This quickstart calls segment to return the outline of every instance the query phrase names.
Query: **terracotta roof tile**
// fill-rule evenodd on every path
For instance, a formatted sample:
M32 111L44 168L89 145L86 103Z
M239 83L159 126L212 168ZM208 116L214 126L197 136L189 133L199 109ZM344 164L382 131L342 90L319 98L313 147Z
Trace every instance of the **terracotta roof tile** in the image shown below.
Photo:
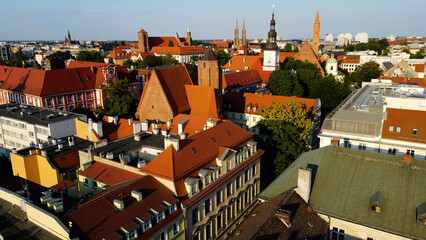
M203 47L191 46L182 46L172 47L168 47L162 46L164 47L152 47L151 52L150 50L151 53L160 54L182 55L190 55L203 54L207 51L202 48Z
M111 186L117 184L118 184L140 177L141 175L131 172L106 164L99 162L94 162L90 167L83 171L81 169L78 174L92 179L106 184Z
M183 125L183 133L186 133L188 138L189 137L197 133L198 132L202 131L207 122L207 120L211 117L204 116L190 115L184 114L180 114L171 119L171 124L169 128L167 128L167 123L163 124L160 128L161 129L165 129L169 130L169 133L177 135L178 133L178 123L185 119L188 119L187 123ZM216 123L217 124L222 124L220 123L227 121L216 118L212 118Z
M111 64L95 62L81 61L71 61L66 68L74 68L91 67L102 67L110 65Z
M319 69L322 75L324 76L324 72L320 63L317 56L310 45L308 41L305 41L304 43L297 54L294 57L295 59L303 61L307 61L306 60L316 65ZM339 61L343 60L343 56L341 60L337 60Z
M426 144L426 125L423 120L426 119L426 111L420 111L399 109L387 108L387 119L383 122L382 138L389 139L412 142L416 142ZM401 127L401 133L396 132L397 127ZM390 126L393 126L393 132L388 131ZM413 129L417 129L417 133L413 135Z
M391 80L394 84L398 84L404 81L418 82L421 86L426 87L426 77L422 78L417 78L395 77L391 77Z
M249 70L243 71L238 72L228 73L223 74L222 83L223 89L227 90L255 83L259 83L259 85L262 81L262 79L259 74L257 70L253 69Z
M218 118L218 111L219 113L217 98L216 100L215 88L207 86L189 85L185 85L186 93L191 111L190 112L191 115L203 116L205 117Z
M132 123L129 126L129 119L118 119L117 124L116 126L113 122L108 122L108 116L104 116L102 120L103 139L104 138L105 138L109 141L113 141L121 138L129 136L134 134L133 123L137 123L139 121L133 120L132 119Z

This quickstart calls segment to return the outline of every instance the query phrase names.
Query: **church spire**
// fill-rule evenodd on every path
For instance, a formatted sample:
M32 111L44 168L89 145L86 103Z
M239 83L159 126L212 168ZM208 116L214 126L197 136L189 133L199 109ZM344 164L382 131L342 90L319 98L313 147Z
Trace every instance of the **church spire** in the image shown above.
M238 26L238 18L237 16L236 23L236 27L234 33L234 48L236 48L240 47L239 31Z
M317 11L316 17L314 25L313 34L312 44L312 48L316 55L318 56L319 48L319 44L320 28L319 11Z
M266 49L270 50L274 50L278 49L278 47L276 43L276 38L277 34L275 30L275 26L274 11L274 6L273 4L272 18L270 22L270 30L268 34L268 42L266 48Z

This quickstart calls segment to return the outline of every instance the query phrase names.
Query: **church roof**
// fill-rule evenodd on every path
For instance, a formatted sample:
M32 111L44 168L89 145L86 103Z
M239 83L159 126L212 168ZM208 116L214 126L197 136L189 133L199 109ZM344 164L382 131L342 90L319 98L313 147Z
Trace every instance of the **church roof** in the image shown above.
M308 41L305 41L304 43L297 54L294 57L295 59L303 61L307 61L317 65L320 71L323 76L325 75L323 70L321 64L320 64L317 56L310 45Z
M207 52L206 50L205 56L200 60L207 61L213 61L218 60L217 57L211 48L208 48Z

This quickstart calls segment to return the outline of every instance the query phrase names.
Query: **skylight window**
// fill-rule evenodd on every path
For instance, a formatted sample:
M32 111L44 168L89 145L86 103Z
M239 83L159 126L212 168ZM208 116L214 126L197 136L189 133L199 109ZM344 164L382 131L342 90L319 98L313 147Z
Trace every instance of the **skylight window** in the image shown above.
M418 131L418 129L412 129L412 133L413 135L417 135Z
M198 153L197 152L195 148L193 148L191 149L194 154Z
M211 140L214 144L216 142L215 138L211 137Z
M231 136L231 133L228 131L225 132L229 135L227 136Z

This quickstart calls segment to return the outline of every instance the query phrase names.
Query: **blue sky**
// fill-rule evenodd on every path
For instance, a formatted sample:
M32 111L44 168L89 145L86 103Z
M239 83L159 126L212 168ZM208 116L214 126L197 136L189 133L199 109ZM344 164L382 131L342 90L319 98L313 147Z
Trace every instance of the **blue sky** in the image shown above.
M259 38L266 38L271 16L272 4L275 4L275 13L277 25L277 33L285 38L311 38L316 11L320 10L321 32L321 39L327 32L336 35L343 32L349 32L354 35L359 32L367 32L371 38L390 35L426 36L426 29L423 25L426 21L426 0L420 0L359 0L355 1L339 0L284 0L279 1L241 0L197 0L159 0L155 1L109 0L18 0L10 1L2 0L0 19L0 40L63 40L68 28L72 37L78 40L111 40L115 39L124 40L136 40L137 32L142 28L148 32L150 36L174 36L177 32L182 36L186 34L187 23L190 24L193 39L232 39L237 16L241 30L243 16L245 19L248 39Z

